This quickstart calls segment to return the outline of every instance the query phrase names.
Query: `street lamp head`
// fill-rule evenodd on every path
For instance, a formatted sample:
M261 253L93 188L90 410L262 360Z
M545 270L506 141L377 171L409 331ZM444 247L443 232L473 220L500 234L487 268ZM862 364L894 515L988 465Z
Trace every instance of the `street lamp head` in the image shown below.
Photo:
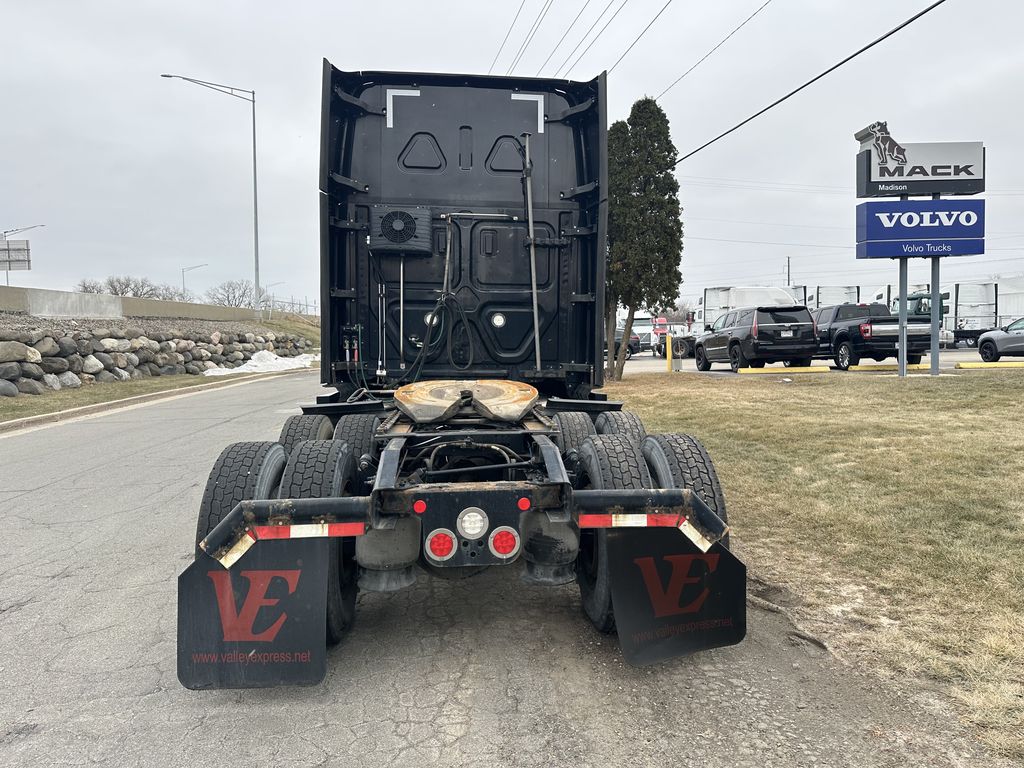
M161 74L160 76L163 78L174 78L175 76L176 75L168 74Z

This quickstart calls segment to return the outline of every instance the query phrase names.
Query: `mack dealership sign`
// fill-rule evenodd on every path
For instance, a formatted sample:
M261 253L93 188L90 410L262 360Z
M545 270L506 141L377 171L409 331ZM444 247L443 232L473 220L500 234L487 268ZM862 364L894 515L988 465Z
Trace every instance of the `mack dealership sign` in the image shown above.
M860 143L860 150L857 156L857 197L884 197L904 195L971 195L983 192L985 188L985 150L982 142L953 142L901 143L891 135L886 122L875 122L854 135Z
M857 258L895 258L976 255L984 253L984 224L985 200L901 200L895 201L861 203L856 210Z

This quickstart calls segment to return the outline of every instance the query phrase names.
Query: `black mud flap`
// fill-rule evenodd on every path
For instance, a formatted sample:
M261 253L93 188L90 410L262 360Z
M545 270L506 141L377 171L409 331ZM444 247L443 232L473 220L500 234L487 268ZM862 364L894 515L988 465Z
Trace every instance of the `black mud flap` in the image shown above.
M229 570L204 552L178 578L178 678L185 687L195 690L222 688L247 688L286 685L314 685L323 679L326 672L326 612L328 561L328 538L257 541Z
M612 598L618 636L625 660L634 665L645 665L707 649L739 643L746 634L746 569L744 564L717 542L704 554L683 534L675 529L659 527L648 529L609 529L607 538Z

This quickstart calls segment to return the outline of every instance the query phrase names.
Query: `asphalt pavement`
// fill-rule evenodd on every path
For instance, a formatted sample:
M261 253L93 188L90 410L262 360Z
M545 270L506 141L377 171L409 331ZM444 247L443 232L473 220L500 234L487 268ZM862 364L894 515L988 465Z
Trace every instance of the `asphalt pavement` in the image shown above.
M993 766L947 709L897 690L842 662L797 632L782 614L750 606L748 638L742 644L642 669L623 665L615 640L593 632L581 614L577 589L521 586L516 567L495 568L462 582L420 578L415 587L395 594L360 594L356 629L330 656L327 679L315 687L195 693L180 687L175 674L176 577L191 559L196 512L208 471L222 448L233 440L275 440L284 420L319 390L315 374L304 373L219 389L0 436L0 512L4 541L0 563L0 765L9 766L551 766Z

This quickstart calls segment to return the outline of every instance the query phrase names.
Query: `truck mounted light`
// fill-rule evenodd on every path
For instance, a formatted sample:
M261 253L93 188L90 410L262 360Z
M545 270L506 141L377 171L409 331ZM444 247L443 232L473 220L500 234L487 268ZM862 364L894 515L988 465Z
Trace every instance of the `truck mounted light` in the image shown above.
M485 533L488 525L488 518L485 512L481 509L477 507L468 507L459 514L457 521L457 528L459 532L464 538L473 540L478 539Z
M413 510L416 514L421 515L426 512L427 506L425 500L420 499L414 501L413 506Z
M456 550L454 533L447 529L436 529L427 536L425 547L426 552L431 559L438 561L443 561L449 559L454 555Z
M520 548L520 538L518 533L513 528L506 526L500 526L493 531L490 536L488 542L489 548L493 555L501 559L510 559L517 554Z
M505 314L500 313L494 313L491 317L491 322L494 327L499 329L505 326L506 322Z

